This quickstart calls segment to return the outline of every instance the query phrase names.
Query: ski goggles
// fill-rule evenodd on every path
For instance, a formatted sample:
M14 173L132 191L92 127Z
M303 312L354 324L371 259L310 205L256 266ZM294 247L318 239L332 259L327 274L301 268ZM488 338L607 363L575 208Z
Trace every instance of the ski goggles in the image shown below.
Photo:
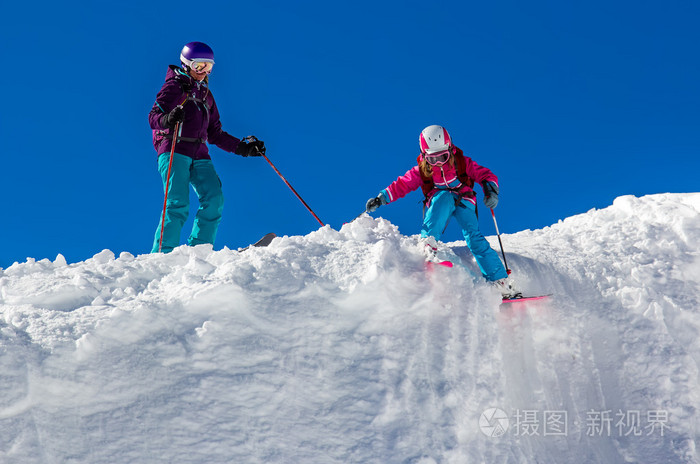
M450 150L446 149L435 153L423 153L423 156L427 163L433 166L440 166L446 163L450 157Z
M210 74L212 70L214 65L213 61L193 61L191 67L195 72L201 74L203 73Z

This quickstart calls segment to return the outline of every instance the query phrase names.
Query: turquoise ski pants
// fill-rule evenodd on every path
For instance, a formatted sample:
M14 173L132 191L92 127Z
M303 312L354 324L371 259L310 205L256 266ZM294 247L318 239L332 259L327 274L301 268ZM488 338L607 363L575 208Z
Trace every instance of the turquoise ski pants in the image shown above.
M171 251L180 244L181 230L189 214L189 186L192 185L200 203L187 244L191 246L207 243L213 244L222 215L224 201L221 182L215 170L211 160L194 160L190 157L175 153L173 159L170 179L167 178L170 156L169 152L158 156L158 169L161 175L164 190L169 187L168 191L164 225L162 214L155 236L152 253L158 252L161 232L162 227L163 235L162 252L167 253Z
M489 281L499 280L508 276L505 268L496 252L492 248L479 229L475 205L464 199L459 205L455 205L456 195L449 191L443 190L434 195L425 215L421 233L422 237L432 236L437 240L439 240L450 218L454 216L461 227L467 245L474 256L484 278Z

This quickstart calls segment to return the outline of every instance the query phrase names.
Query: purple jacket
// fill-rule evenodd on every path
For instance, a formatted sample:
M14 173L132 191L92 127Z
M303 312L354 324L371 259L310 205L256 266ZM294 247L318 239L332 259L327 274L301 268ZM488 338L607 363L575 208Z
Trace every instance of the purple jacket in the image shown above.
M167 72L165 82L158 94L149 116L149 122L153 132L153 143L158 154L170 152L172 145L172 137L171 130L163 125L163 115L168 113L178 105L182 104L185 112L184 120L181 124L180 138L175 147L176 152L190 157L196 160L203 159L210 159L209 151L206 142L212 143L224 150L230 152L234 152L240 142L239 138L234 137L222 130L217 105L206 83L197 81L187 74L184 69L171 65Z

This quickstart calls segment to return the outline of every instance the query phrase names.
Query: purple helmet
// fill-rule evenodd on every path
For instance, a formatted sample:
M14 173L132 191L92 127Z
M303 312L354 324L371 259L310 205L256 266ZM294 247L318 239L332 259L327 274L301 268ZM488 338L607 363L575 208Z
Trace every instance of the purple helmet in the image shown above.
M207 62L214 63L214 54L212 49L207 44L200 42L190 42L183 47L180 57L182 64L188 67L192 67L193 62L197 61L200 62Z

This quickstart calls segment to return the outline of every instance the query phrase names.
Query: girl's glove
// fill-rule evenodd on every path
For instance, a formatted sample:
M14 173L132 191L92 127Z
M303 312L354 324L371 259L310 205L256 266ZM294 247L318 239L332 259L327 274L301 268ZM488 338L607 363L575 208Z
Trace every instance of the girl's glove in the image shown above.
M388 204L387 198L383 190L377 197L369 199L366 204L366 212L371 213L377 210L382 205Z
M376 197L368 200L366 204L366 210L369 214L377 210L382 204L380 197Z
M484 192L484 197L483 201L486 206L491 209L495 208L497 206L499 199L498 197L499 189L497 184L491 181L487 181L482 185Z

